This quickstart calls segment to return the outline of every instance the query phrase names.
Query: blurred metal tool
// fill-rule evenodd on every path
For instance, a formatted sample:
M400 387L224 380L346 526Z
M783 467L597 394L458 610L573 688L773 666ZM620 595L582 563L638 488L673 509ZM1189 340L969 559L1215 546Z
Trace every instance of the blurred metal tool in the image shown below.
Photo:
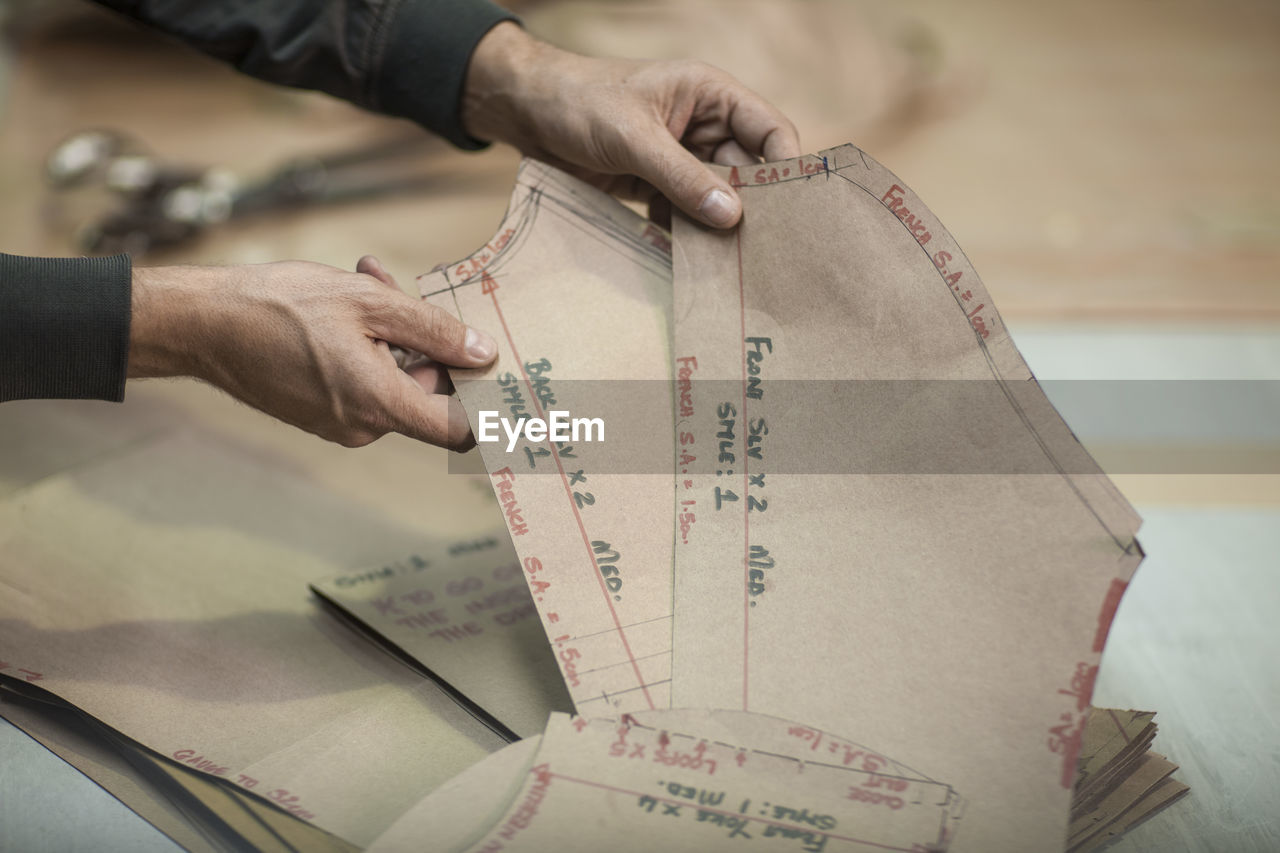
M207 229L230 220L254 214L412 192L444 186L450 178L423 173L420 165L407 160L430 149L431 141L422 134L392 139L334 155L291 159L256 181L248 181L228 170L214 167L202 168L164 162L131 137L111 130L86 130L70 137L52 149L45 165L46 181L55 192L94 186L117 198L115 208L81 228L76 238L77 248L89 254L130 253L136 255L188 241Z

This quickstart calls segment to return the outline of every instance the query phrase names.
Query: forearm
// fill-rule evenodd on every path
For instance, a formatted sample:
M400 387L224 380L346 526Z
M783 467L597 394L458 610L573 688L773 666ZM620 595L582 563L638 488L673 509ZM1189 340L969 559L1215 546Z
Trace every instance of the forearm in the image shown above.
M128 362L132 289L130 259L125 255L103 258L35 258L0 254L0 400L43 398L122 400Z
M96 2L177 38L260 79L287 86L321 90L371 110L411 119L465 149L482 144L464 132L457 111L468 62L476 45L495 24L515 17L487 0L394 0L335 3L324 0L264 0L252 3L232 3L201 0L96 0Z

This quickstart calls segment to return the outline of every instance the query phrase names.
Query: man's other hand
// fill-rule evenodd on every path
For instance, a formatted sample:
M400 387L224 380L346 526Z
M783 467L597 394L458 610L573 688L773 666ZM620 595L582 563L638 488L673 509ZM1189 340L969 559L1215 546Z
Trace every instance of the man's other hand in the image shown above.
M651 201L655 190L691 216L714 227L732 227L741 217L741 204L733 188L703 165L703 161L739 166L802 155L795 127L773 106L725 72L698 62L650 62L591 58L568 53L534 39L511 21L495 26L477 45L468 71L462 105L462 124L478 139L511 143L525 154L550 163L617 195Z
M248 266L135 268L133 275L133 308L129 363L129 377L188 375L203 379L263 412L329 440L351 447L366 445L391 431L441 446L463 451L474 443L465 413L451 392L446 366L481 367L495 359L497 345L486 333L471 329L444 311L404 294L377 260L366 255L352 272L316 263L294 261ZM425 355L431 360L401 371L389 349L392 343Z

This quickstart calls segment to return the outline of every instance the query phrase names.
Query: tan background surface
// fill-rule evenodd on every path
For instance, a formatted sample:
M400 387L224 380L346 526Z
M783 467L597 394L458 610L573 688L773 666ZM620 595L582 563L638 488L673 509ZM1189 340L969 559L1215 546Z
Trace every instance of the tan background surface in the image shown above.
M737 74L793 116L809 151L853 141L907 179L960 240L1010 321L1078 318L1176 321L1189 324L1280 321L1280 295L1274 272L1280 259L1280 176L1273 157L1280 115L1273 105L1280 80L1280 7L1268 2L1103 2L1023 4L1001 0L881 3L840 0L575 1L520 3L531 28L566 46L601 53L702 57ZM390 131L395 125L316 96L301 96L249 80L208 60L93 20L32 35L15 53L0 139L0 231L5 251L61 253L71 248L42 211L38 164L56 141L84 126L122 127L173 160L259 173L285 157L330 151ZM375 251L403 279L481 244L500 218L516 160L508 149L473 156L442 149L429 156L431 171L459 178L460 186L427 197L379 201L239 225L152 261L243 262L293 257L350 265L362 252Z

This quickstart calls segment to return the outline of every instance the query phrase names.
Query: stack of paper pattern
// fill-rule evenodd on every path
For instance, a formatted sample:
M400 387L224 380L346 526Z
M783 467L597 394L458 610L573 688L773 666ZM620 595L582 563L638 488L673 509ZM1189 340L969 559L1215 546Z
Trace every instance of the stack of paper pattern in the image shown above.
M551 850L1092 850L1186 791L1151 746L1152 714L1093 710L1088 705L1110 623L1141 556L1137 517L1050 405L1015 348L986 290L954 240L904 183L851 145L790 161L723 171L745 202L742 226L722 234L679 219L670 234L589 186L533 160L523 164L505 221L487 246L418 280L423 297L498 337L500 357L490 369L452 372L477 437L497 418L523 432L479 445L493 497L476 491L474 476L422 484L424 514L471 521L424 536L196 428L139 426L147 441L32 485L3 506L4 579L15 592L0 603L1 710L190 849L349 850ZM559 411L601 426L565 441L522 429Z
M1171 777L1177 767L1164 756L1148 751L1156 732L1153 712L1091 709L1084 729L1083 744L1072 803L1068 843L1071 853L1094 850L1188 792L1188 787Z

